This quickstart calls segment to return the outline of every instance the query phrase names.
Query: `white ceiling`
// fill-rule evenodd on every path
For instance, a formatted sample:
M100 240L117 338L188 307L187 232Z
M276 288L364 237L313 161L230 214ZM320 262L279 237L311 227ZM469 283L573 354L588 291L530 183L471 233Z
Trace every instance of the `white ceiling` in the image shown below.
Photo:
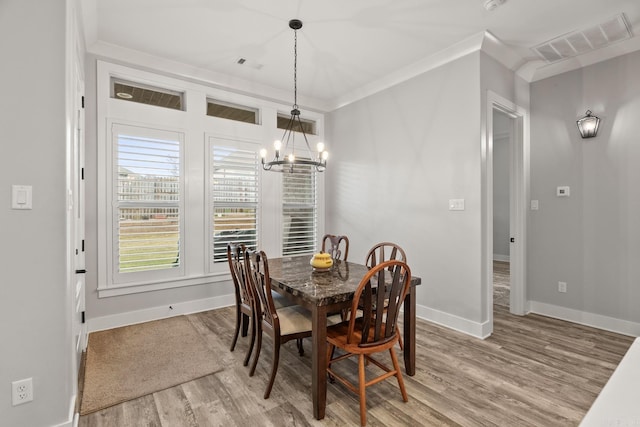
M106 56L204 80L222 86L291 102L293 89L293 31L287 26L291 18L301 19L305 25L298 32L298 83L299 103L321 109L331 108L357 98L358 94L389 81L388 77L421 64L430 58L441 57L452 45L464 46L484 34L510 51L511 67L529 81L640 48L640 36L558 64L549 65L538 59L530 48L563 34L598 24L623 12L634 36L640 33L640 0L509 0L491 13L483 7L483 0L106 0L82 0L87 50L99 56ZM241 57L263 66L259 69L235 63Z

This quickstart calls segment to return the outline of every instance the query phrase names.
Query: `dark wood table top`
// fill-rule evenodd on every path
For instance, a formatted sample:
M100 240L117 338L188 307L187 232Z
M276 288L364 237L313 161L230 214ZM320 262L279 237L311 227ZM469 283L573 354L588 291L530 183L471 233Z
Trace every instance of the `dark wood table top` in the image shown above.
M310 264L311 255L296 256L268 259L269 273L273 286L311 305L321 306L334 304L352 300L354 294L361 280L369 269L365 265L343 261L334 261L334 265L328 271L315 271ZM412 276L411 286L415 286L421 283L421 278Z

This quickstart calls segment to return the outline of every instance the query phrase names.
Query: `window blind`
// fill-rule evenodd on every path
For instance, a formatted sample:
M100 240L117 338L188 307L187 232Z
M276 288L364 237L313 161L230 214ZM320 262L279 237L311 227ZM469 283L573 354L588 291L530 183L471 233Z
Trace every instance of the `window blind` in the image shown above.
M226 252L227 244L232 242L245 244L248 248L255 249L257 245L259 188L258 183L258 157L255 150L247 150L233 147L213 145L212 149L211 198L212 203L213 245L213 263L226 261Z
M174 268L180 266L180 232L181 214L179 205L181 194L180 168L181 146L179 138L175 140L136 136L118 133L117 138L115 209L117 213L116 247L117 268L120 273Z
M295 167L293 172L283 172L283 255L312 254L315 250L317 238L316 179L316 173L312 166L306 166Z

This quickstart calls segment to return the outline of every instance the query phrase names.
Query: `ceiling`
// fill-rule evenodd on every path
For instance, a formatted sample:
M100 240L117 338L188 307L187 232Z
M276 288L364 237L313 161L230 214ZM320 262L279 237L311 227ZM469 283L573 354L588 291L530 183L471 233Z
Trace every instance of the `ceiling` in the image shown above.
M640 34L640 0L508 0L491 12L483 7L484 0L213 0L82 0L87 50L93 54L193 78L235 90L289 102L293 101L293 31L287 26L291 18L302 19L304 26L298 32L298 92L300 105L323 110L334 108L403 78L403 69L408 78L419 67L427 67L430 59L441 61L449 52L462 51L475 44L484 45L488 39L507 54L505 64L530 81L631 51L640 49L640 37L634 37L595 51L551 64L542 60L531 48L556 37L597 24L623 13L632 35ZM244 66L236 63L241 57L246 60Z

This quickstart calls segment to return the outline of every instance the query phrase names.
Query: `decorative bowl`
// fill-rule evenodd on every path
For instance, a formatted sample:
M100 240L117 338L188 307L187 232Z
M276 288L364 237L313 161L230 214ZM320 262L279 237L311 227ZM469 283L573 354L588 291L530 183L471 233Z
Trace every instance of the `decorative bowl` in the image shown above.
M321 252L314 254L310 261L310 265L317 271L325 271L331 268L333 264L333 261L329 253Z

